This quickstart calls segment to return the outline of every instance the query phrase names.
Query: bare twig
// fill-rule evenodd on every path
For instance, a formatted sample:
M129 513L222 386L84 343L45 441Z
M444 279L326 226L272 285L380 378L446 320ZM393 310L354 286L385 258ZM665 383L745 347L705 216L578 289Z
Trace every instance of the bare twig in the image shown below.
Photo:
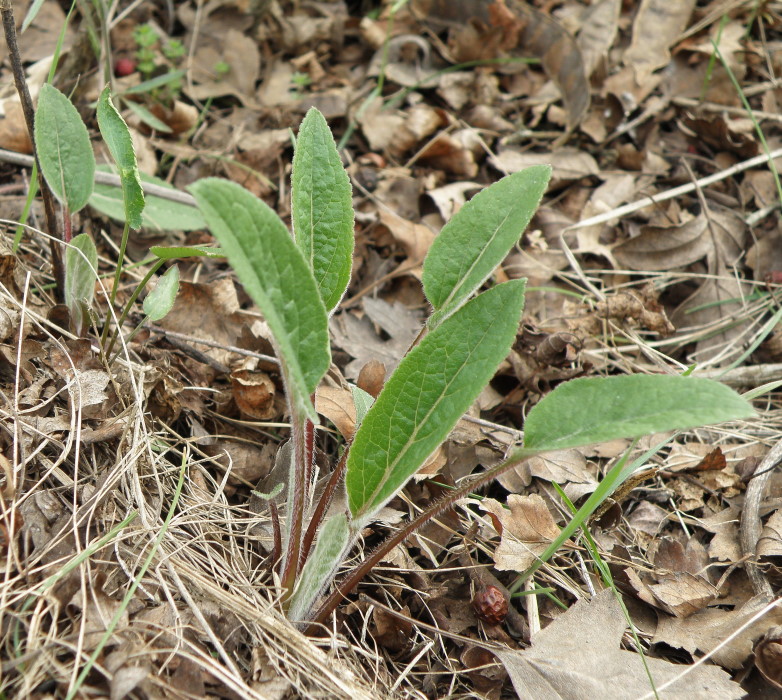
M771 448L759 465L754 475L748 484L740 522L740 540L743 555L747 558L745 568L756 594L764 595L770 601L773 596L771 586L759 568L756 558L757 544L761 534L762 528L760 513L760 508L763 496L774 467L782 460L782 439Z
M10 0L0 0L0 12L15 84L20 100L30 140L33 146L34 157L37 161L37 156L34 135L34 109L31 96L26 81L20 54L16 38L16 30L13 10ZM53 237L50 241L50 245L53 269L59 300L63 300L64 280L64 272L61 253L59 248L61 236L58 230L54 197L43 176L39 165L38 170L39 186L43 200L47 228Z

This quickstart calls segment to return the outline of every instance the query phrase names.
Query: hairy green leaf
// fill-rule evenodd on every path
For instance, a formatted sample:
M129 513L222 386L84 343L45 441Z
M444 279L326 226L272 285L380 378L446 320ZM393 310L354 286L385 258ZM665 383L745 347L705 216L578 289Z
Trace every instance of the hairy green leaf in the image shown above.
M288 618L294 621L305 619L316 599L331 580L344 555L349 543L350 533L346 516L341 512L326 521L318 537L316 544L301 573L288 610Z
M549 182L551 171L550 165L532 166L502 179L475 195L443 228L432 244L424 262L422 280L426 295L436 310L427 323L431 329L461 306L488 278L505 257L524 231L537 208Z
M174 305L179 287L180 276L178 267L174 265L159 279L155 288L148 293L143 303L143 308L145 313L151 321L155 322L163 318L170 312Z
M34 126L34 134L37 152L42 172L53 193L67 208L70 213L75 213L85 206L93 190L95 161L87 129L72 102L62 93L50 84L43 84L40 90Z
M186 231L202 229L207 227L203 217L195 207L155 196L145 195L145 205L142 215L142 227L154 230L179 230ZM125 221L125 209L123 192L116 187L99 183L94 186L94 191L89 200L90 205L104 215L121 222ZM148 183L175 190L170 184L159 178L141 173L139 173L142 184ZM117 172L111 165L98 165L97 170L105 172Z
M208 178L198 181L189 187L213 234L217 239L245 289L261 310L274 336L286 380L289 399L302 414L317 422L317 415L309 397L330 365L328 318L312 274L304 258L277 214L264 203L238 184L216 178Z
M98 256L96 247L91 237L85 232L74 237L66 249L65 258L65 278L64 295L65 303L69 310L72 322L78 334L83 334L86 328L88 317L87 311L92 304L97 273L97 264Z
M575 379L560 385L531 410L524 424L524 447L539 450L557 450L621 438L629 438L657 432L682 429L751 417L755 414L752 406L732 390L718 382L704 378L660 375L629 375L615 377Z
M312 270L326 309L330 312L337 306L348 285L352 267L352 255L354 244L354 215L352 207L352 191L348 176L342 165L334 140L324 117L317 109L311 108L302 122L296 142L292 176L292 216L294 236Z
M220 257L225 257L225 253L222 249L210 246L151 246L150 253L163 260L192 257L209 257L213 258Z
M346 485L350 510L356 520L368 519L397 492L441 443L493 375L499 363L506 357L517 331L524 299L525 280L515 280L494 287L470 301L431 332L404 358L387 382L356 433L347 462Z
M97 116L100 132L109 150L119 169L124 201L124 214L129 226L134 229L139 229L142 225L142 213L145 205L143 192L132 139L127 125L111 101L110 87L107 85L100 95L97 106Z

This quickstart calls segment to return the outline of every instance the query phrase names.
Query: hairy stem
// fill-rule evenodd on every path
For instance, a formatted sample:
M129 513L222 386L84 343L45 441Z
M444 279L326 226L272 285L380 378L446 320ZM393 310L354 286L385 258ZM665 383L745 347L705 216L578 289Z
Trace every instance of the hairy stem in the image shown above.
M316 624L323 624L339 604L382 559L395 547L432 519L437 517L450 508L459 500L465 497L477 488L491 481L532 456L530 452L520 451L508 459L476 477L460 487L448 493L431 505L412 521L382 542L360 565L355 568L338 584L333 592L327 597L313 617L307 632L314 633Z
M311 472L311 465L308 469L306 461L306 424L308 420L300 415L291 400L290 405L292 430L293 461L288 500L288 539L286 556L281 580L282 586L285 591L283 600L287 600L292 593L299 569L304 512L307 500L307 477Z
M344 451L338 463L332 473L314 511L305 534L302 546L301 555L302 564L304 563L309 555L311 549L317 532L328 508L338 485L344 473L350 446L349 444Z

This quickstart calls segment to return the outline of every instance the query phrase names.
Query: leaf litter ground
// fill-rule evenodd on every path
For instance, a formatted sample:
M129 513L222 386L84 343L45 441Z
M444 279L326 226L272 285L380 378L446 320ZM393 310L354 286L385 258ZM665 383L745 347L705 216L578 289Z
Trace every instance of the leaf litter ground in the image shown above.
M99 363L91 341L63 332L50 292L45 236L31 232L13 254L10 226L2 250L3 513L2 688L8 697L65 696L88 656L102 649L82 691L131 697L511 697L653 697L650 674L662 697L774 697L782 677L778 647L782 612L773 604L780 586L779 405L775 386L758 397L759 420L678 435L589 522L589 526L520 587L503 622L480 621L471 600L492 585L506 593L554 537L629 445L612 443L535 458L418 532L363 584L320 638L306 638L278 614L268 562L272 532L266 499L283 478L274 456L286 437L285 404L265 322L217 258L180 262L182 288L172 313L123 345L122 359L109 368ZM169 130L152 131L128 112L142 169L183 188L212 174L236 181L289 217L290 132L313 104L326 116L344 149L357 207L353 281L331 322L335 364L317 393L318 411L347 439L356 427L348 379L374 394L415 336L426 309L421 283L423 257L445 221L484 185L531 165L550 163L555 171L545 202L497 278L527 278L532 289L513 351L477 402L404 493L385 508L379 525L366 532L366 547L464 477L498 462L519 439L528 408L564 379L611 374L696 371L745 391L778 380L782 369L777 293L782 267L777 185L753 119L773 153L779 149L780 6L776 3L671 3L468 1L266 3L262 12L228 0L207 5L178 1L167 11L143 2L111 26L112 61L134 57L133 29L145 23L189 48L190 70L178 91L140 94L123 109L152 112ZM69 51L55 82L87 115L100 92L95 59L78 41L87 24L77 17L65 39ZM131 260L118 301L126 300L147 269L150 246L211 243L203 230L156 227L152 217L127 249ZM45 79L32 62L50 56L64 17L57 2L47 2L20 42L33 88ZM73 225L92 234L109 277L121 229L97 205ZM18 158L3 169L2 219L19 221L27 182ZM6 91L0 148L29 154L18 108ZM158 541L186 457L190 462L177 509ZM338 442L324 429L319 448L332 456ZM655 436L633 447L633 457L669 436ZM140 83L138 72L117 80L118 91ZM605 581L611 575L634 629ZM99 286L97 316L107 315L105 289ZM160 73L178 67L160 52ZM4 87L13 84L6 62L0 74ZM746 111L731 76L739 83L752 111ZM122 600L136 576L139 584L129 601ZM107 157L95 140L99 164Z

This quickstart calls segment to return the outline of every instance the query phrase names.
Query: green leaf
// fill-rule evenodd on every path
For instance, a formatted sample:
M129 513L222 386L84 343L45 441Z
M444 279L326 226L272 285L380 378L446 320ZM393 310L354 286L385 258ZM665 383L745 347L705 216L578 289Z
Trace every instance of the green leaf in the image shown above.
M557 450L621 438L630 438L663 431L685 429L698 426L752 417L754 413L752 406L732 390L718 382L704 378L660 375L630 375L616 377L575 379L560 385L530 411L524 426L524 447L539 450Z
M291 600L287 615L290 620L297 621L305 619L312 606L323 590L333 578L334 573L341 562L349 543L350 535L347 518L344 513L339 513L326 521L318 537L316 544L301 573Z
M23 22L19 33L21 34L25 32L30 25L35 19L39 12L43 4L44 0L35 0L30 6Z
M359 387L354 385L349 385L351 390L356 414L356 427L360 426L361 423L374 402L374 397L370 394Z
M159 76L152 78L121 92L120 95L128 95L148 93L158 88L178 80L185 76L187 72L186 70L174 70Z
M61 92L49 84L43 84L40 90L34 126L34 134L38 156L42 172L49 186L59 201L65 205L70 213L75 213L85 206L93 190L95 161L87 129L72 102Z
M154 130L163 133L171 133L172 129L164 122L157 117L144 105L127 99L124 103L140 120Z
M264 203L238 184L215 178L207 178L194 183L189 187L213 234L221 245L231 265L250 296L259 307L275 338L290 395L289 399L302 414L317 422L317 416L310 398L330 363L328 318L313 277L304 258L277 214Z
M551 172L549 165L531 167L503 178L474 196L443 228L432 244L424 262L422 280L426 295L436 310L427 323L431 329L461 306L489 277L506 256L526 228L547 188Z
M91 237L85 232L74 237L66 249L65 258L65 280L64 293L65 303L69 310L72 322L78 334L84 334L88 317L87 310L92 304L97 273L97 264L98 256L96 247Z
M142 226L147 229L156 230L175 230L186 231L204 229L206 225L203 217L195 207L155 196L145 195L145 205L142 215ZM121 222L125 222L125 211L124 198L121 190L111 185L96 184L89 202L91 206L104 215ZM176 191L170 184L159 178L139 172L142 183L153 184ZM117 172L111 165L98 165L97 170L105 172Z
M159 279L154 289L149 292L144 300L143 305L144 312L151 321L155 322L163 318L170 312L174 305L179 287L180 276L178 267L174 265Z
M312 270L327 311L332 311L338 304L347 287L351 275L354 240L354 215L352 205L352 191L348 176L343 167L334 140L324 117L317 109L311 108L302 122L296 142L292 176L292 216L294 236Z
M124 213L129 226L134 229L139 229L142 225L142 212L144 208L144 197L131 136L127 125L111 101L110 88L107 84L99 98L97 108L97 116L100 132L109 150L119 169L119 173L122 184L124 203Z
M221 257L225 257L225 252L219 248L208 246L152 246L149 251L158 258L163 260L192 257L209 257L214 258Z
M524 299L525 280L515 280L494 287L470 301L426 336L402 361L389 379L356 433L347 461L346 485L350 510L356 520L368 519L398 491L441 443L491 378L500 362L505 358L516 335Z

